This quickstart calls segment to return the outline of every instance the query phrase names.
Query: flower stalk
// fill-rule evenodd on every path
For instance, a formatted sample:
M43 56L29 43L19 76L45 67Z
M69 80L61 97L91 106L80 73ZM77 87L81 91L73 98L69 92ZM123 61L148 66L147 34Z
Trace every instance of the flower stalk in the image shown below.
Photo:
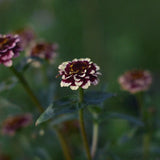
M143 154L144 152L143 156L143 160L149 160L149 155L150 141L150 135L147 131L147 133L144 133L143 138Z
M93 135L92 140L91 153L92 158L94 158L97 148L98 140L98 131L99 127L98 122L94 122L93 125ZM95 114L95 118L97 118L97 114Z
M19 72L12 66L11 68L10 66L11 71L13 72L20 82L21 83L25 90L28 94L34 103L38 110L42 113L44 110L40 103L39 102L39 101L32 91L29 85L21 73Z
M140 114L141 118L144 123L145 127L144 130L145 128L145 133L144 133L142 138L143 152L143 160L148 160L149 156L150 144L150 132L148 126L148 119L149 121L147 111L145 109L143 103L143 92L139 92L141 93L137 93L137 99L139 106L140 110Z
M87 138L87 134L86 134L84 121L83 114L83 108L80 108L79 111L79 119L81 134L84 145L84 147L86 151L86 155L88 160L92 160L90 152L90 150ZM84 98L83 100L84 96L84 93L82 88L79 88L79 103L82 105Z
M59 139L61 146L63 150L64 156L66 160L72 160L70 151L69 150L67 143L63 135L59 130L54 128Z

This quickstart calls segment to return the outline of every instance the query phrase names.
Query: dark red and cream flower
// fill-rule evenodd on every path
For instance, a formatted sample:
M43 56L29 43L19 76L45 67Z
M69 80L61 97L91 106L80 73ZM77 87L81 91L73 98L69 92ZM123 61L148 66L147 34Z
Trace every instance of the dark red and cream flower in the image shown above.
M13 35L9 34L7 35L0 35L0 64L2 64L8 67L12 66L12 58L16 57L20 54L18 53L23 49L20 46L20 39L18 35Z
M3 134L13 136L16 132L18 130L22 128L26 127L31 124L32 120L32 115L28 113L27 114L12 116L13 117L9 117L3 122L2 127L2 132Z
M152 82L152 77L149 71L143 70L132 70L130 71L129 71L123 74L123 75L119 77L118 81L121 86L123 90L129 91L131 93L136 93L138 92L147 90Z
M102 74L99 72L100 68L97 64L93 63L89 58L82 58L80 59L75 59L72 61L63 62L58 68L59 68L59 75L62 76L62 80L60 84L62 88L63 87L69 87L69 85L72 90L76 90L80 87L84 89L87 89L91 84L96 85L97 85L99 81L97 76Z

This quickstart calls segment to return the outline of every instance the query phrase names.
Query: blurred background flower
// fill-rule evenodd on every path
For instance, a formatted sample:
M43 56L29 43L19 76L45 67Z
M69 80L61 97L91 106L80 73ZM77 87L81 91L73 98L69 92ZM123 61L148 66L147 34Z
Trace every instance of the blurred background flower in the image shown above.
M55 58L57 54L58 44L54 43L50 44L51 43L42 42L40 43L36 43L31 50L31 56L36 57L40 57L38 58L44 59L48 61L53 63L55 59L53 58Z
M6 135L10 135L11 136L15 135L16 132L21 129L26 127L32 123L32 118L31 114L26 114L22 115L18 115L9 117L3 122L2 127L2 134Z
M123 90L129 91L131 93L135 93L143 91L146 91L150 86L152 82L152 77L149 71L143 70L132 70L130 71L129 71L125 73L119 77L118 81L121 86Z

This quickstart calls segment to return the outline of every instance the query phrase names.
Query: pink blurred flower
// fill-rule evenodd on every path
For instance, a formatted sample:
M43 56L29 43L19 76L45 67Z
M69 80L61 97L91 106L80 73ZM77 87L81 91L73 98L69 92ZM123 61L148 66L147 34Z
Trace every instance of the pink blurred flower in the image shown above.
M144 91L148 89L152 82L152 77L149 71L143 70L133 70L129 71L125 73L119 77L118 81L121 86L123 90L129 91L129 92L134 94L135 93L142 91Z
M99 81L98 76L102 74L99 71L100 67L96 64L92 62L89 58L82 58L80 59L75 59L72 61L63 62L58 68L59 68L59 75L62 76L62 80L60 84L62 88L63 87L69 87L69 85L72 90L76 90L80 87L84 89L87 89L91 84L96 85L97 85Z
M19 53L22 49L20 45L20 39L18 35L13 35L9 34L7 35L0 35L0 64L2 64L8 67L12 66L12 58L16 57L20 54Z
M32 120L32 115L30 114L24 114L22 115L18 115L10 117L9 117L3 122L2 127L2 132L3 134L13 136L16 132L18 130L22 128L26 127L31 124Z

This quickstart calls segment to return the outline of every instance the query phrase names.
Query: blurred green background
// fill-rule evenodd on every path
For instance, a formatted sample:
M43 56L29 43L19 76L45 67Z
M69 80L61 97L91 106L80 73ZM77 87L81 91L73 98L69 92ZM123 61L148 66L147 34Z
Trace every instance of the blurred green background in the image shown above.
M121 91L117 81L118 76L127 70L134 69L145 69L150 70L154 78L154 83L151 88L151 93L154 103L151 104L157 106L159 105L160 75L160 22L160 0L154 0L150 1L140 0L129 1L123 0L33 0L0 0L0 33L5 34L30 25L35 31L39 38L51 42L57 42L59 45L59 58L58 63L76 58L86 57L90 58L101 67L101 71L102 73L100 86L107 83L107 90L116 93ZM106 132L101 133L105 140L109 135L111 139L120 136L129 126L123 121L118 121L119 126L115 120L111 123L107 123L109 129L104 130L109 134L106 137ZM20 86L17 86L12 92L0 93L2 97L5 96L12 101L20 105L22 104L27 111L27 105L23 102L28 99L22 91ZM125 107L120 96L114 100L108 103L108 109L121 110L120 106L124 112L131 112L135 109L125 108ZM10 76L8 69L1 65L0 68L0 81ZM134 110L132 114L137 114ZM23 98L19 98L20 95L23 96ZM106 123L102 126L105 127ZM63 89L67 92L67 89ZM31 85L33 85L30 80ZM17 92L17 94L12 94ZM101 145L103 145L102 140Z
M132 1L118 0L86 0L33 0L35 1L27 0L0 0L0 32L4 34L18 29L28 25L34 28L39 37L43 38L49 41L54 41L59 43L60 49L59 48L60 57L64 60L69 60L76 57L89 57L94 61L101 66L103 75L102 79L111 83L115 83L118 76L126 70L137 68L142 68L151 70L153 73L158 74L159 70L160 49L159 44L160 38L160 20L159 22L160 14L160 8L159 10L160 2L157 0L149 1L147 2L143 0Z

